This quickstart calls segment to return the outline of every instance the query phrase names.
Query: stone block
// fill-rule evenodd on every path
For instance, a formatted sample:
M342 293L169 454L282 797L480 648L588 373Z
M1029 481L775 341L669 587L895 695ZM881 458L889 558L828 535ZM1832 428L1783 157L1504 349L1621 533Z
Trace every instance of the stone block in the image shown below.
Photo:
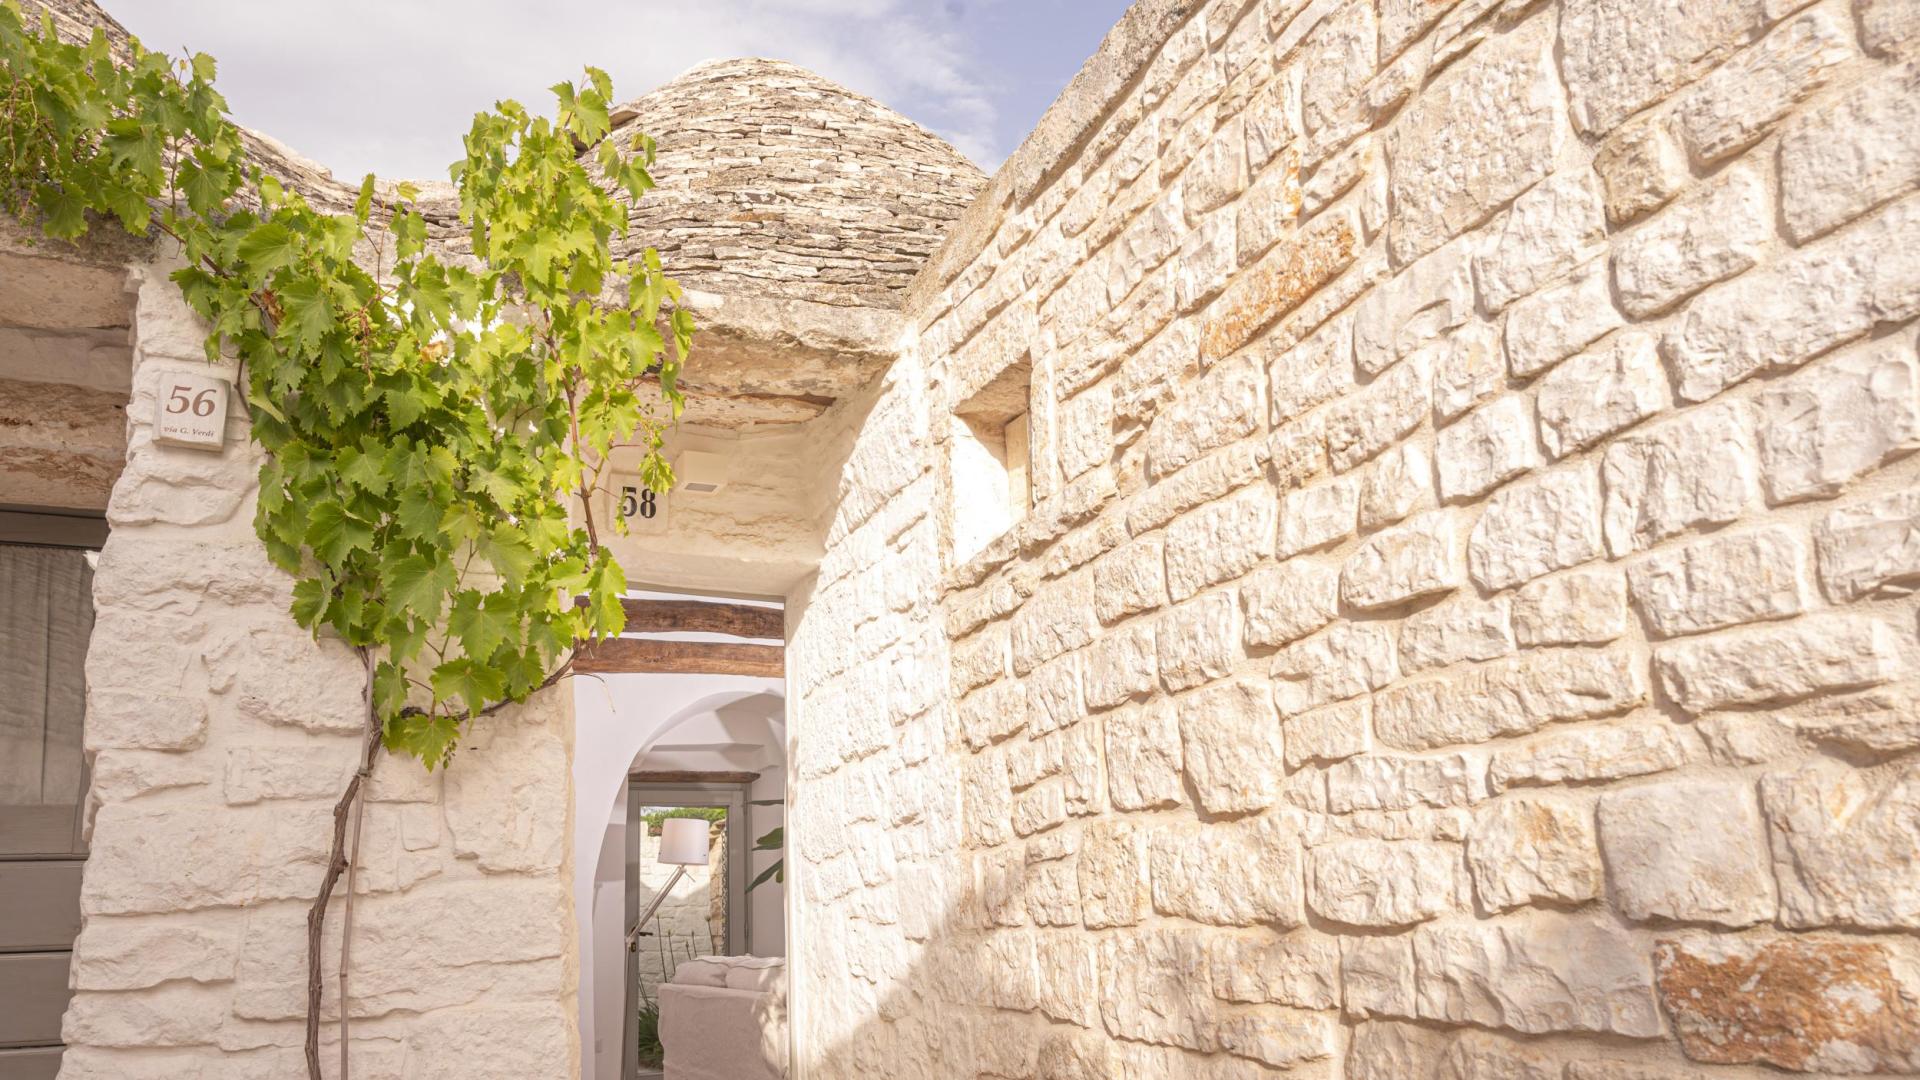
M1239 637L1240 618L1231 593L1215 592L1176 606L1157 619L1155 633L1157 656L1161 680L1170 691L1186 689L1227 675L1241 656Z
M1025 682L1024 708L1011 701L1007 702L1007 711L1017 717L1024 717L1025 726L1036 737L1077 723L1086 713L1081 690L1079 654L1069 654L1034 669Z
M1106 771L1112 805L1119 810L1157 809L1185 804L1182 751L1178 721L1172 706L1162 699L1136 708L1121 709L1106 717Z
M1267 1075L1267 1069L1259 1068L1253 1073L1242 1067L1249 1061L1287 1072L1306 1063L1330 1057L1337 1047L1339 1026L1333 1017L1322 1013L1268 1008L1234 1013L1221 1017L1216 1025L1221 1048L1235 1058L1223 1059L1215 1070L1209 1074L1209 1080L1234 1080L1251 1075Z
M1095 635L1095 605L1090 590L1092 575L1084 573L1042 585L1015 613L1010 628L1011 657L1015 672L1023 676L1046 661L1087 644Z
M243 624L224 624L210 629L205 651L209 690L218 695L236 694L239 713L271 725L301 728L312 732L357 733L364 729L363 669L345 642L332 638L315 640L284 619L282 625L249 627Z
M95 814L88 873L83 882L81 908L88 916L177 912L217 907L235 907L281 899L309 898L326 861L331 828L331 810L315 805L227 808L215 814L203 805L154 806L135 803L102 806ZM181 852L194 852L191 861L181 859Z
M1753 412L1744 402L1727 402L1685 413L1618 440L1607 447L1601 469L1606 492L1603 520L1608 547L1613 556L1624 556L1689 529L1732 522L1758 499L1757 451Z
M1359 492L1359 523L1363 530L1375 529L1401 521L1414 511L1430 507L1434 501L1434 486L1431 456L1426 447L1418 443L1404 443L1382 455L1361 477Z
M1474 406L1499 394L1507 386L1507 361L1500 342L1500 323L1473 321L1467 323L1447 337L1422 348L1433 378L1432 401L1434 416L1438 422L1450 422Z
M1528 583L1514 594L1511 611L1514 635L1519 644L1528 648L1545 645L1601 644L1616 640L1626 632L1627 620L1625 578L1617 571L1605 567L1572 571Z
M1804 739L1817 744L1871 756L1920 748L1920 688L1908 682L1852 695L1819 699L1776 712L1773 717Z
M1370 747L1368 724L1371 703L1366 697L1289 716L1282 723L1287 768L1297 770L1308 763L1338 761L1367 751Z
M1898 595L1920 577L1920 493L1905 491L1832 510L1814 531L1817 559L1824 592L1838 604L1876 595L1884 590Z
M1696 193L1638 225L1614 244L1611 258L1615 285L1622 307L1634 317L1646 317L1669 309L1708 286L1757 264L1772 234L1773 220L1771 204L1760 169L1743 162L1735 164Z
M1355 477L1339 477L1283 495L1279 507L1276 553L1283 560L1305 552L1330 546L1354 534L1359 510L1359 483Z
M1831 1074L1920 1071L1920 999L1911 951L1891 941L1812 939L1761 934L1757 936L1691 936L1659 941L1656 954L1659 993L1686 1056L1709 1065L1765 1064L1800 1072Z
M1215 996L1221 1000L1253 1004L1268 1003L1311 1009L1337 1008L1340 997L1340 939L1291 934L1282 937L1214 936L1209 941L1212 957L1212 979Z
M1853 350L1767 387L1757 398L1761 413L1759 437L1762 476L1771 504L1838 495L1849 482L1891 460L1920 448L1920 377L1911 335L1905 334Z
M1104 821L1088 827L1083 834L1077 862L1079 897L1085 925L1090 929L1136 925L1147 911L1150 899L1147 854L1148 835L1130 823Z
M1750 781L1689 780L1609 792L1601 797L1597 811L1600 844L1615 908L1632 921L1659 919L1739 927L1772 920L1777 902L1765 844L1765 830Z
M1292 348L1279 352L1269 365L1270 399L1273 422L1276 426L1286 424L1319 405L1349 391L1354 384L1353 365L1353 316L1343 315L1331 320Z
M1593 164L1603 184L1608 218L1616 224L1622 224L1665 203L1691 179L1685 154L1667 121L1663 116L1623 127L1601 145Z
M1610 919L1541 913L1524 923L1474 922L1439 924L1418 928L1413 937L1418 1012L1422 1019L1509 1029L1525 1033L1592 1032L1651 1039L1662 1031L1652 968L1642 946Z
M1528 23L1473 52L1442 74L1403 110L1392 131L1389 145L1391 202L1396 209L1389 227L1389 247L1396 261L1405 263L1486 220L1503 204L1545 176L1566 134L1565 99L1554 74L1553 37L1545 20Z
M1329 463L1336 472L1346 472L1379 454L1413 431L1427 418L1431 403L1430 353L1417 351L1329 408L1325 424Z
M1271 666L1274 699L1282 717L1291 717L1319 705L1354 697L1390 683L1397 676L1392 629L1384 623L1342 622L1317 635L1286 647L1275 655Z
M1402 927L1422 922L1464 907L1467 901L1465 870L1460 847L1456 844L1417 840L1396 841L1358 838L1328 842L1307 851L1307 905L1314 914L1332 922L1361 927Z
M570 691L565 685L490 717L485 738L468 736L444 771L445 814L455 856L472 860L485 872L540 873L556 871L561 867L569 834L572 791L569 750L553 724L541 723L543 710L571 709Z
M1085 1027L1095 1027L1099 1022L1098 999L1098 949L1095 941L1070 930L1062 933L1040 933L1035 935L1036 1008L1048 1017Z
M1484 589L1497 590L1524 583L1558 569L1579 565L1601 555L1600 492L1593 470L1580 464L1553 470L1511 485L1494 494L1471 533L1468 546L1468 565L1474 581Z
M1473 312L1472 258L1476 241L1465 238L1427 255L1366 295L1357 306L1351 333L1355 363L1360 371L1371 378L1469 319Z
M968 839L978 846L991 846L1011 840L1012 793L1005 757L999 753L988 752L976 756L965 764L962 781L963 821Z
M1920 38L1920 12L1900 0L1855 0L1853 7L1859 24L1863 43L1869 51L1879 54L1894 53Z
M1250 265L1284 239L1290 237L1298 227L1303 201L1297 149L1288 146L1284 151L1273 148L1282 158L1257 177L1246 194L1231 210L1236 248L1235 254L1239 265Z
M954 641L950 649L951 693L964 694L1005 676L1010 670L1008 633L1005 625L996 625L967 637Z
M1011 825L1016 836L1027 837L1064 824L1068 816L1064 787L1056 782L1048 782L1013 795L1011 814Z
M1920 186L1920 61L1907 61L1852 89L1831 103L1800 115L1782 135L1779 152L1783 220L1789 237L1801 244L1857 217L1873 207ZM1811 22L1821 12L1811 12L1798 21Z
M194 916L192 922L155 918L93 918L86 920L74 945L70 982L77 991L116 991L139 990L181 980L209 984L232 981L241 941L238 918Z
M209 715L204 700L145 692L94 689L88 694L84 728L85 746L90 751L117 749L187 750L205 745Z
M1411 936L1407 935L1379 936L1369 935L1340 937L1340 972L1344 995L1344 1010L1348 1016L1392 1016L1412 1018L1417 1015L1414 981L1414 965ZM1355 1067L1350 1059L1350 1071Z
M1791 930L1830 927L1896 931L1920 929L1920 793L1920 766L1910 765L1879 776L1827 762L1762 777L1759 794L1770 826L1774 874L1780 890L1780 923Z
M1724 534L1656 554L1628 571L1632 593L1654 636L1667 637L1723 628L1750 622L1791 617L1805 608L1805 546L1795 531L1780 525L1733 534Z
M1463 525L1455 511L1429 511L1373 535L1348 559L1341 572L1341 600L1350 607L1363 611L1380 609L1451 591L1465 582L1461 534Z
M1254 357L1246 356L1215 365L1157 418L1145 439L1150 475L1157 479L1170 475L1212 451L1251 434L1260 428L1263 415L1262 390L1265 378Z
M1089 709L1111 708L1133 697L1149 693L1158 686L1158 656L1154 623L1144 622L1128 625L1109 632L1085 650L1083 664L1083 690Z
M1408 674L1461 662L1490 660L1509 655L1515 651L1508 598L1500 597L1491 601L1463 598L1449 600L1408 616L1402 623L1399 639L1400 667Z
M1402 684L1374 694L1374 735L1388 745L1411 751L1483 742L1496 737L1528 734L1550 723L1595 718L1624 712L1645 700L1643 668L1622 651L1552 650L1535 652L1438 677Z
M1459 502L1477 498L1495 487L1534 468L1539 463L1532 412L1525 396L1507 393L1439 431L1434 447L1440 496L1443 501Z
M1302 897L1301 845L1297 827L1284 817L1271 815L1249 821L1161 828L1152 837L1150 859L1151 894L1155 912L1213 926L1270 925L1284 930L1302 925Z
M1244 639L1248 646L1285 645L1315 631L1333 621L1338 612L1339 566L1329 561L1306 558L1295 558L1259 569L1242 583L1239 599L1245 620Z
M1590 446L1668 408L1669 402L1668 384L1653 336L1643 333L1624 333L1550 371L1539 383L1536 400L1541 444L1556 459Z
M1100 944L1100 1010L1107 1032L1119 1038L1208 1052L1218 1048L1208 954L1203 933L1195 930L1147 928L1108 936Z
M1647 5L1634 0L1572 0L1561 13L1559 30L1562 71L1575 123L1586 133L1602 134L1697 76L1704 66L1745 42L1767 23L1767 6L1764 0L1709 0L1681 5Z
M1001 681L968 695L955 703L955 713L961 733L968 745L977 749L1009 738L1023 730L1028 721L1027 693L1023 684L1013 681Z
M1592 814L1584 805L1547 798L1511 798L1482 809L1476 818L1467 848L1468 864L1481 905L1497 913L1538 902L1577 905L1598 897L1602 882L1602 870Z
M1569 279L1515 303L1506 316L1505 341L1508 366L1515 377L1529 378L1577 352L1622 324L1622 317L1613 300L1607 260L1599 257L1575 271Z
M1599 782L1657 773L1681 767L1687 761L1687 752L1669 724L1655 721L1630 724L1614 723L1586 726L1547 733L1523 745L1498 749L1492 756L1488 772L1488 788L1494 795L1511 788Z
M1862 335L1876 324L1902 321L1920 313L1920 201L1908 200L1894 205L1842 233L1827 237L1711 290L1691 302L1662 340L1679 398L1701 402L1760 372L1790 370L1825 350Z
M1109 384L1100 384L1081 393L1061 404L1056 431L1058 456L1063 478L1070 480L1109 460L1114 452L1113 422L1114 416L1113 394Z
M1282 753L1279 720L1265 685L1248 680L1240 680L1207 688L1177 700L1177 708L1185 770L1201 809L1209 813L1238 813L1263 809L1273 804L1280 782Z
M1806 617L1780 626L1732 631L1668 644L1655 651L1655 665L1664 693L1685 711L1698 714L1718 709L1789 701L1828 691L1864 688L1891 680L1898 672L1898 651L1892 629L1876 620L1844 615Z
M1339 211L1322 216L1305 229L1294 243L1280 244L1262 260L1240 274L1206 310L1200 339L1201 357L1208 362L1231 354L1287 313L1295 309L1351 265L1360 247L1359 231L1350 211Z
M1562 276L1597 251L1606 238L1606 225L1599 186L1591 171L1583 168L1551 176L1517 198L1493 232L1492 238L1474 258L1475 272L1482 308L1493 313Z
M1377 69L1379 37L1373 4L1342 4L1315 28L1304 44L1300 58L1301 112L1304 132L1310 135L1331 124Z
M1328 807L1335 814L1349 814L1362 811L1401 811L1417 807L1450 808L1469 805L1485 798L1484 778L1485 762L1478 754L1455 753L1425 758L1399 756L1367 755L1339 762L1327 769Z
M1209 586L1245 575L1266 558L1274 543L1275 500L1272 486L1258 483L1237 494L1193 512L1170 525L1166 534L1166 586L1174 602L1186 599Z
M1709 164L1754 144L1795 105L1828 83L1838 67L1855 56L1850 27L1830 10L1817 9L1802 14L1781 25L1762 40L1732 57L1683 96L1676 111L1677 122L1695 159Z
M268 800L303 799L338 799L361 760L360 743L343 741L338 746L230 746L225 754L224 789L227 805L245 805Z

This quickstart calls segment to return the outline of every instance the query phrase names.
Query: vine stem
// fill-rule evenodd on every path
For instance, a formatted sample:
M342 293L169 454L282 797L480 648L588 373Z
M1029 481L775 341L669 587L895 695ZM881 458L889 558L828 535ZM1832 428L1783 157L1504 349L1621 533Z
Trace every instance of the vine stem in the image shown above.
M308 916L308 992L305 1051L309 1080L323 1080L320 1062L319 1039L323 991L322 955L326 913L333 891L341 876L352 866L347 855L348 818L374 765L381 743L380 726L374 722L373 685L374 660L370 649L359 649L366 672L365 695L366 741L359 768L354 772L333 812L334 824L332 846L325 876ZM352 902L352 880L349 876L345 911L348 925L343 927L340 1006L342 1071L340 1080L346 1080L347 1054L347 954ZM354 844L358 846L357 817Z

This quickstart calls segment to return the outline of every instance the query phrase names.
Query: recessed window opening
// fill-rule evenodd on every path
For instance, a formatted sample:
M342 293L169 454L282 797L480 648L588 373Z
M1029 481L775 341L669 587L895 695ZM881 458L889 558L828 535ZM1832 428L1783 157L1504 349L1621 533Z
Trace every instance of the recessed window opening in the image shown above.
M952 517L953 557L955 564L965 563L1025 518L1031 502L1030 463L1030 364L1024 361L1009 368L954 409L950 434L953 507Z

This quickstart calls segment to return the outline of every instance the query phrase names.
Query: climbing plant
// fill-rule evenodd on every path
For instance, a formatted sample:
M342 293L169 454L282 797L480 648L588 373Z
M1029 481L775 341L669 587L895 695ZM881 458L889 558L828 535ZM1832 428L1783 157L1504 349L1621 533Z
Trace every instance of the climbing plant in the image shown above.
M458 223L431 220L408 184L383 194L369 174L348 211L327 212L261 167L215 86L216 62L204 53L176 59L132 43L117 52L98 28L84 44L60 39L50 17L30 20L12 0L0 5L0 195L10 212L58 240L74 241L102 223L171 242L183 263L171 277L208 327L207 360L234 359L253 439L265 450L254 527L272 561L295 578L291 616L310 632L335 634L357 649L367 669L367 753L336 809L333 851L309 924L308 1072L318 1078L319 945L329 896L348 863L346 821L380 747L443 766L469 722L563 677L578 642L619 633L626 577L599 537L591 506L617 444L641 447L641 480L656 491L671 485L660 437L683 405L676 383L695 329L656 253L616 260L610 244L627 230L629 204L651 188L652 142L638 135L624 149L608 139L611 86L604 72L589 68L583 85L559 83L551 119L508 100L475 118L451 177L459 193ZM439 228L463 233L472 257L447 257L428 237ZM578 147L594 145L601 184L580 162Z

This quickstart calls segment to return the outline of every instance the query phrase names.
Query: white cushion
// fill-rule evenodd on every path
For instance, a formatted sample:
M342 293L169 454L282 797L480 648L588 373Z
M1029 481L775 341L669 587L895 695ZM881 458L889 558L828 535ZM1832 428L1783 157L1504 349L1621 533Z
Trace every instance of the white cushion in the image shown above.
M728 970L725 985L730 988L760 992L772 992L784 987L785 963L783 958L743 958L753 962L733 964Z
M682 962L677 966L671 981L680 985L695 985L719 988L726 986L726 978L729 968L722 957L703 957Z

